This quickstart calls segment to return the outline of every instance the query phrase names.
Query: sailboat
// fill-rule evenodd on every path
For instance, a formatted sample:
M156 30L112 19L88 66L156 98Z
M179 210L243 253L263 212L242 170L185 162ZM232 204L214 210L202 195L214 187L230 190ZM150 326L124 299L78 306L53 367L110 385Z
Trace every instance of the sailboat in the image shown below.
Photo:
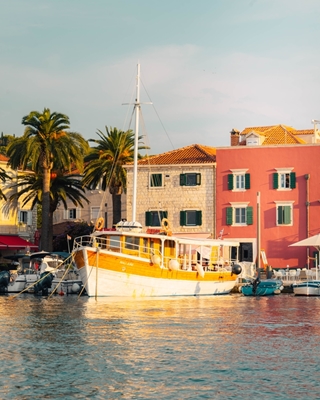
M134 297L143 297L147 298L169 296L221 295L230 293L237 281L237 275L241 273L241 266L231 256L238 253L239 242L230 240L214 239L205 239L176 237L171 233L169 221L165 218L161 222L161 230L157 233L148 233L136 219L137 165L138 133L139 128L140 92L139 88L140 76L140 66L138 63L136 99L134 104L136 117L135 126L135 141L132 215L132 222L122 221L118 223L115 230L104 229L104 220L100 217L96 222L94 232L90 235L74 238L73 257L88 296Z

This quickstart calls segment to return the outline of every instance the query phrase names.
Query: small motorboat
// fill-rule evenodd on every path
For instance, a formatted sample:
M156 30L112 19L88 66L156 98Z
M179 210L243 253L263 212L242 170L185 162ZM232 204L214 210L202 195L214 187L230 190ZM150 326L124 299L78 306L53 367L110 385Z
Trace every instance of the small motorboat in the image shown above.
M241 292L246 296L266 296L276 294L280 294L282 289L283 289L283 284L281 280L267 279L260 280L260 278L256 278L250 282L245 283L241 288Z
M65 258L57 254L43 251L41 252L23 255L11 258L16 266L16 271L10 271L9 280L6 275L0 276L0 292L5 293L19 293L23 291L32 292L36 294L41 293L45 295L52 292L59 294L79 294L83 286L77 269L72 262L68 262L69 257Z
M320 296L320 280L313 279L315 280L304 281L293 283L292 286L294 295L299 296Z

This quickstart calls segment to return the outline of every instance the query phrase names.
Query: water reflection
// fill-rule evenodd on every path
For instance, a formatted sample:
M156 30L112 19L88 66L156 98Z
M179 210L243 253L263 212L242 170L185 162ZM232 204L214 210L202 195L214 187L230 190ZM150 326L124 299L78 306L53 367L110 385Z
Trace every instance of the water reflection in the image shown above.
M72 296L46 299L26 295L14 299L4 296L0 298L0 316L3 353L0 372L0 397L6 399L80 398L101 399L181 399L210 399L247 398L259 394L263 399L318 398L319 384L316 378L319 359L316 345L320 334L320 300L316 298L300 298L284 295L267 298L253 298L236 295L200 298L173 298L148 300L140 299L131 300L79 298Z

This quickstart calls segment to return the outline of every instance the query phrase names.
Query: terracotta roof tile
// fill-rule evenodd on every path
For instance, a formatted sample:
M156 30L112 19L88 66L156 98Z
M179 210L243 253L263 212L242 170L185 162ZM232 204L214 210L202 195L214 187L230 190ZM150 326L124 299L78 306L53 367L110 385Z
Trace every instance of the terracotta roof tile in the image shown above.
M6 162L10 159L8 157L0 153L0 161L5 162Z
M245 128L241 133L241 135L247 135L252 132L264 136L265 138L262 145L287 144L305 144L305 141L297 137L299 131L298 131L293 128L289 126L283 125L276 125L272 126L260 127L255 127Z
M216 160L216 148L208 146L199 145L199 144L192 145L175 150L157 155L145 158L138 161L138 165L162 165L185 164L199 164L214 163Z
M314 129L305 129L303 130L296 130L296 134L299 135L313 135L314 133Z

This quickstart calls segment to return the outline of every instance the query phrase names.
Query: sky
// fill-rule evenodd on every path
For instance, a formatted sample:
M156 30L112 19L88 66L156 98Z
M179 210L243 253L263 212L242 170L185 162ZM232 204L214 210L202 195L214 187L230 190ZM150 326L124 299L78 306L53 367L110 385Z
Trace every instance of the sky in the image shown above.
M320 81L320 0L57 0L0 0L0 132L21 136L23 132L22 118L32 110L41 111L45 108L65 114L70 118L70 130L81 133L86 139L97 139L97 130L105 131L105 126L126 130L133 129L132 106L122 103L132 103L135 99L137 64L141 66L141 86L140 101L153 104L143 104L140 131L151 154L157 154L193 144L198 144L216 147L230 146L230 131L234 128L240 131L247 127L283 124L299 129L313 129L312 119L320 119L319 87Z

